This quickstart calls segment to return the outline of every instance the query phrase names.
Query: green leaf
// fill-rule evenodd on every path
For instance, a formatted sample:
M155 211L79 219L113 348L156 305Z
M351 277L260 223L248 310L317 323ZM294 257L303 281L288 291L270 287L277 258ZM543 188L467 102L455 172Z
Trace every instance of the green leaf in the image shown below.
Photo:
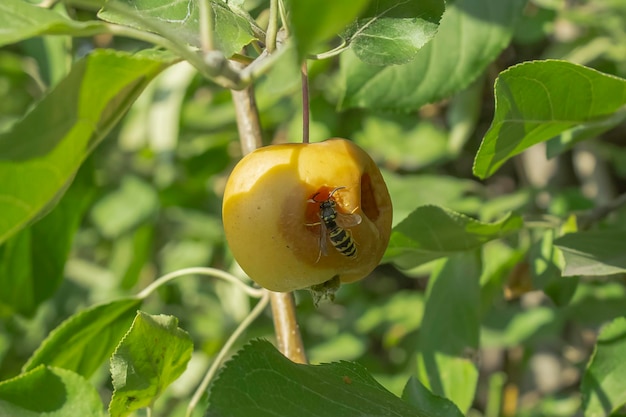
M407 63L414 59L418 52L427 42L431 40L437 31L445 6L442 0L407 0L399 2L395 0L381 0L372 3L368 9L341 35L348 42L358 58L364 62L373 65L390 65Z
M366 7L370 0L337 1L329 0L292 0L288 2L292 35L295 40L299 58L302 58L313 51L319 44L333 38L357 17L362 10Z
M621 123L626 119L626 109L619 109L611 116L595 121L590 121L564 132L558 136L549 140L546 145L546 154L548 158L552 158L572 148L577 143L591 138L595 138L602 133L611 129Z
M0 213L0 243L50 210L63 194L72 181L77 170L84 160L120 119L151 79L171 62L172 57L146 57L107 50L99 50L76 63L68 76L62 81L29 113L8 132L0 134Z
M204 417L267 417L316 416L332 417L347 416L428 416L396 397L377 383L363 367L354 363L344 362L312 366L293 363L279 352L267 341L257 340L244 347L233 359L226 364L219 377L210 388L209 408Z
M85 211L93 196L92 167L90 166L80 172L75 181L57 206L44 218L29 228L23 230L0 246L0 289L0 303L10 307L11 311L30 316L35 312L40 303L52 296L62 281L64 268L71 246L73 238Z
M85 377L90 377L109 357L130 326L136 310L141 304L141 300L135 298L123 299L92 307L72 316L52 331L23 367L24 372L31 370L42 364L49 365L71 370Z
M491 175L509 159L533 145L550 139L570 129L578 127L579 131L588 128L597 134L602 126L609 128L613 123L602 124L615 118L614 113L626 104L626 80L605 74L598 71L568 62L549 60L523 63L510 68L500 74L496 81L495 88L496 111L491 126L484 137L474 163L474 174L481 178L485 178Z
M127 176L122 179L120 188L105 196L95 204L91 212L91 218L94 224L105 237L112 239L116 238L134 229L144 222L155 216L159 205L158 196L153 187L139 179L132 176Z
M403 65L383 67L365 64L351 51L344 52L341 56L341 79L343 94L340 104L342 108L361 107L375 109L394 109L406 112L420 108L424 104L442 99L465 88L481 74L489 63L493 61L510 42L515 22L520 15L527 0L458 0L448 3L440 24L438 32L432 40L417 52L416 57L410 63Z
M404 389L402 395L403 399L417 408L424 411L428 411L428 415L434 417L462 417L463 415L455 404L445 398L436 395L429 391L418 379L413 376L411 376Z
M0 4L0 27L3 29L0 32L0 46L17 42L32 37L40 35L59 35L88 36L103 32L105 28L101 22L81 22L73 21L52 10L36 6L22 0L3 0Z
M201 47L198 0L125 0L121 2L131 13L121 12L107 3L99 13L98 17L109 22L133 27L140 30L156 32L167 38L169 33L174 34L189 44L197 47ZM214 33L216 46L227 58L238 52L255 38L252 28L252 21L237 8L232 8L223 1L211 0L210 2L214 19Z
M530 309L523 309L517 306L512 306L502 309L497 309L493 308L485 317L484 324L481 334L481 343L483 347L492 348L511 348L519 345L535 337L539 334L554 334L558 332L561 327L563 321L554 308L540 306Z
M564 306L568 304L575 292L578 284L578 279L574 278L564 278L561 273L559 266L561 258L559 250L555 247L553 243L555 231L551 229L544 231L540 240L532 245L528 255L532 276L532 287L536 290L543 290L545 294L549 296L556 305L560 306Z
M37 416L58 417L78 416L85 417L100 417L104 415L102 402L96 389L83 377L73 372L64 369L40 366L27 373L22 374L12 379L0 383L0 415L15 417L33 417Z
M519 229L522 225L522 220L519 216L509 215L494 223L484 223L461 214L438 206L421 206L411 213L408 217L393 228L389 244L385 256L385 260L392 261L400 267L408 269L427 262L461 252L477 248L491 240L499 238Z
M172 316L161 315L153 316L139 311L136 316L131 328L118 346L111 359L111 373L115 390L109 407L109 411L112 417L125 416L140 408L150 406L167 387L184 372L193 350L193 344L188 334L178 327L178 319Z
M591 276L616 274L626 272L626 242L624 238L626 231L622 230L599 230L567 234L555 240L555 245L561 249L565 260L565 266L562 272L564 276L586 275Z
M466 413L473 401L478 377L478 369L474 362L479 346L480 322L480 279L482 268L479 251L469 251L451 257L438 265L429 280L426 303L418 345L418 376L421 382L435 394L447 398L456 404L462 413Z
M626 404L626 362L626 317L621 317L614 320L600 331L593 355L582 380L581 389L583 396L583 405L586 417L593 417L608 416Z

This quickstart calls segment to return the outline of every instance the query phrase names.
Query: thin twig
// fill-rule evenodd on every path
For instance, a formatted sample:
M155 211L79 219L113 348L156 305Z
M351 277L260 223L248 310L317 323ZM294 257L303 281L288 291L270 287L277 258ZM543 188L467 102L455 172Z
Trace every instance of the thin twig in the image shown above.
M282 0L279 0L279 10L285 39L289 38L290 34L290 31L288 18L286 9Z
M187 417L191 416L195 408L199 402L202 396L206 391L217 371L237 339L263 311L269 303L270 297L269 291L263 289L263 296L257 304L244 320L239 325L226 342L219 352L201 383L194 394L188 406L186 414Z
M214 37L213 12L209 0L200 0L198 4L199 4L199 15L200 23L199 21L200 37L201 47L204 53L214 50Z
M270 0L269 16L269 20L265 39L267 52L271 54L276 50L276 43L278 28L278 0Z
M254 288L249 286L234 276L224 271L218 269L206 267L193 267L179 270L172 272L161 277L154 281L137 295L138 298L143 299L149 296L155 290L168 282L185 275L195 274L208 276L226 281L231 283L243 290L249 296L255 298L259 298L266 292L262 289Z
M302 65L302 119L303 123L302 124L303 130L302 143L309 143L310 117L309 92L308 71L306 59Z
M253 87L249 85L247 88L237 91L234 90L231 92L235 108L237 124L243 154L245 155L262 146L262 138L259 117L256 105Z
M601 220L607 216L612 212L626 205L626 192L604 205L598 206L579 214L578 219L579 229L585 230L595 223Z

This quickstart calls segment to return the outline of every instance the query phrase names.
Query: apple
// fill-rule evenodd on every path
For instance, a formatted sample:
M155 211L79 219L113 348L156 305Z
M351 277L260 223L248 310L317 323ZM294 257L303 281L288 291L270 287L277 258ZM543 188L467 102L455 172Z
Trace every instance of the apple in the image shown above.
M333 138L322 142L272 145L258 149L244 157L233 170L226 184L223 203L223 220L226 239L235 258L245 272L259 285L272 291L285 292L306 288L335 289L339 282L346 283L357 281L368 275L380 262L389 240L392 220L392 204L387 188L379 169L367 153L348 139ZM347 232L339 234L357 249L348 253L332 243L329 224L321 218L323 202L331 209L326 214L337 214L336 225Z

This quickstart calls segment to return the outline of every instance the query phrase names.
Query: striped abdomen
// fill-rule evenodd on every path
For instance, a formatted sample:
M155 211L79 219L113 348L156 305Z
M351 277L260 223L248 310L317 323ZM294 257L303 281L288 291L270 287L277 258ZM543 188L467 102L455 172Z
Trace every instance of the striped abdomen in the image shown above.
M357 250L354 240L352 237L350 232L338 226L333 219L326 219L325 224L329 232L328 231L329 238L333 246L342 254L348 257L352 257L356 256Z

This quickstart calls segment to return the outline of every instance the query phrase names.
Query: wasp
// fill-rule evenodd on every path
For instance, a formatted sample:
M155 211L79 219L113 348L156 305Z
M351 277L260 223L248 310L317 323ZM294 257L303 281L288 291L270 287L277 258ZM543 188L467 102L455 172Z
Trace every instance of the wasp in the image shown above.
M308 201L312 203L319 203L319 212L320 222L311 224L307 226L320 225L320 235L319 244L320 250L317 261L319 260L322 255L327 256L327 238L339 253L353 259L357 254L357 248L350 231L345 229L360 224L362 220L360 215L356 214L347 214L341 213L336 210L336 203L332 196L338 191L346 187L337 187L330 192L328 198L321 201L315 199L319 193L317 193Z

